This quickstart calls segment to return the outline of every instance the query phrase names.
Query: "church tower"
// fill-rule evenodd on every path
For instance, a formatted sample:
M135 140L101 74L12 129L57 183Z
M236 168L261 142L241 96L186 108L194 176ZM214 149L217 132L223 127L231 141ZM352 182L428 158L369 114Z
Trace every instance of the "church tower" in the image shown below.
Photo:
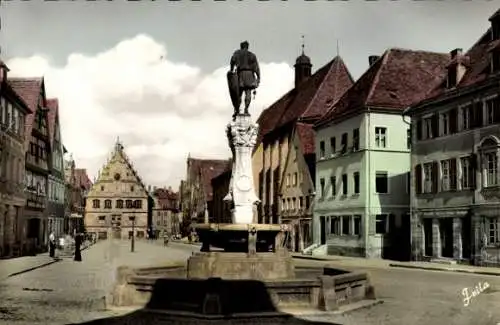
M312 72L312 66L311 61L309 57L305 55L304 50L305 45L304 42L304 36L302 36L303 41L302 46L302 53L296 60L296 62L294 66L295 70L295 88L296 88L304 81L311 76Z

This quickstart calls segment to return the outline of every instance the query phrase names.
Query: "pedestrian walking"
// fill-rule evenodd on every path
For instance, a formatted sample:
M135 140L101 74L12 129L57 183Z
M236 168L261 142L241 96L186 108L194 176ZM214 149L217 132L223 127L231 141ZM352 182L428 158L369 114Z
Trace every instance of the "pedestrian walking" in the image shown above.
M56 240L55 235L53 231L52 230L49 236L49 256L53 258L55 258L55 256Z
M82 261L81 250L82 239L82 235L79 233L77 233L75 237L75 250L74 261Z

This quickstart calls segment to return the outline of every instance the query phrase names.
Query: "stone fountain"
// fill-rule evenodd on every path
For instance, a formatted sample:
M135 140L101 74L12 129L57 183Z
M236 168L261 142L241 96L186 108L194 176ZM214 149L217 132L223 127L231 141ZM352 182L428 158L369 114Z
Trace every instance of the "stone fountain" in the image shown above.
M362 302L372 304L375 300L374 292L366 273L323 267L298 268L294 266L293 258L277 239L284 230L277 224L259 224L255 222L255 208L259 200L255 193L252 168L252 151L257 139L258 127L247 111L252 97L259 83L260 73L256 56L248 50L248 44L243 42L240 50L236 51L231 59L231 68L228 74L228 85L234 108L233 118L227 126L226 131L233 157L232 174L228 193L224 200L232 205L232 223L220 224L197 224L195 228L202 243L201 251L192 255L185 265L146 268L140 269L120 268L113 305L145 305L149 311L177 313L209 317L213 320L252 314L252 317L273 312L282 315L290 308L319 312L340 310L343 306ZM241 113L240 108L242 94L245 94L245 110Z

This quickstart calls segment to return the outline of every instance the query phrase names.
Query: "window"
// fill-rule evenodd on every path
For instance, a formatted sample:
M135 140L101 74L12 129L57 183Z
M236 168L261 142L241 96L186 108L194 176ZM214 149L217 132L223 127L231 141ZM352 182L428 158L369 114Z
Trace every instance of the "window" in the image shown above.
M324 141L320 141L319 150L320 151L319 154L320 159L324 158L325 156L325 143Z
M486 119L487 124L494 124L500 122L500 99L497 97L489 99L486 102Z
M131 186L130 189L131 192L134 192L134 186Z
M342 216L342 234L345 235L349 235L350 233L349 220L350 222L350 216Z
M135 221L135 216L129 216L129 221Z
M331 219L331 234L340 235L340 218L337 216L332 216Z
M98 219L100 221L105 221L106 217L104 216L99 216Z
M280 210L285 211L286 211L286 199L282 199L282 209Z
M433 191L433 164L431 163L427 163L425 164L424 165L423 171L424 173L424 193L432 193Z
M320 197L323 198L324 198L325 194L324 192L325 188L325 180L326 179L322 178L320 180Z
M383 234L387 233L387 215L385 214L379 214L377 215L376 216L376 222L375 226L376 234Z
M96 199L94 199L93 202L93 208L100 208L100 201Z
M109 209L113 208L112 207L112 201L108 199L106 201L105 199L105 204L104 208Z
M433 138L432 118L426 118L423 120L424 126L423 124L424 130L424 138L427 139Z
M297 186L298 180L298 174L296 171L293 175L292 184L293 186Z
M141 209L142 207L142 200L135 200L134 203L134 208Z
M359 128L357 128L353 130L353 151L358 151L359 149Z
M361 229L361 217L360 215L356 215L354 216L353 217L353 235L360 235Z
M104 191L104 186L102 186L100 187L101 191Z
M388 173L386 172L376 172L376 193L383 194L389 193L388 192Z
M498 185L498 160L496 152L491 152L493 153L486 153L485 155L486 169L486 185L487 187L491 186L495 186Z
M287 211L291 210L291 199L289 198L287 198L286 203L286 209Z
M292 199L292 209L295 210L297 209L297 202L295 197L293 198Z
M359 172L355 172L353 175L354 183L354 192L355 194L359 194L360 192L360 177Z
M386 146L386 128L384 127L375 127L375 146L381 148L385 148Z
M460 159L461 169L461 176L460 181L461 189L469 189L473 187L474 176L474 172L472 166L470 157L465 157Z
M345 153L347 151L348 139L348 135L347 133L343 133L341 137L341 153Z
M301 197L303 196L299 197L299 209L303 209L303 205L304 201L303 203L303 197Z
M123 208L123 200L119 199L121 200L117 200L116 203L116 208L121 209Z
M286 186L288 187L292 186L290 184L290 175L289 172L286 176Z
M310 198L311 197L307 196L305 198L306 209L309 209L310 207Z
M410 127L408 130L407 128L407 149L411 149L412 135Z
M348 191L348 178L347 174L343 174L342 177L342 193L343 195L347 195Z
M126 200L126 207L127 209L131 209L133 207L133 203L132 200Z
M330 140L330 149L331 155L334 155L336 152L336 139L335 137L331 137Z
M448 160L443 160L445 161L441 161L441 171L442 175L441 182L441 190L444 191L448 191L450 188L450 161Z
M497 218L487 218L489 219L488 226L489 232L488 241L488 245L492 245L499 244L500 242L500 218L496 217Z
M441 135L444 136L449 134L450 128L450 119L449 112L446 112L441 114Z
M470 129L471 123L470 125L470 121L471 115L472 105L468 105L461 108L461 130L466 130Z
M330 177L331 189L331 195L332 197L336 197L337 192L336 187L336 176L332 176Z

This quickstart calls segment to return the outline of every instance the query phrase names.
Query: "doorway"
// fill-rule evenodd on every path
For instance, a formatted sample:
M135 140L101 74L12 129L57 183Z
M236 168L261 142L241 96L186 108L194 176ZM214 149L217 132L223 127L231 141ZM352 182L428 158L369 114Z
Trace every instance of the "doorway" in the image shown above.
M453 258L453 218L441 218L439 224L440 228L441 250L441 257Z
M424 218L423 220L424 234L424 246L425 244L424 251L424 255L427 256L433 256L432 245L433 245L432 234L432 218Z
M325 216L321 216L320 219L320 244L322 245L326 244L326 218Z
M462 218L462 257L465 259L470 259L471 255L471 216L472 215L468 214L466 216Z

